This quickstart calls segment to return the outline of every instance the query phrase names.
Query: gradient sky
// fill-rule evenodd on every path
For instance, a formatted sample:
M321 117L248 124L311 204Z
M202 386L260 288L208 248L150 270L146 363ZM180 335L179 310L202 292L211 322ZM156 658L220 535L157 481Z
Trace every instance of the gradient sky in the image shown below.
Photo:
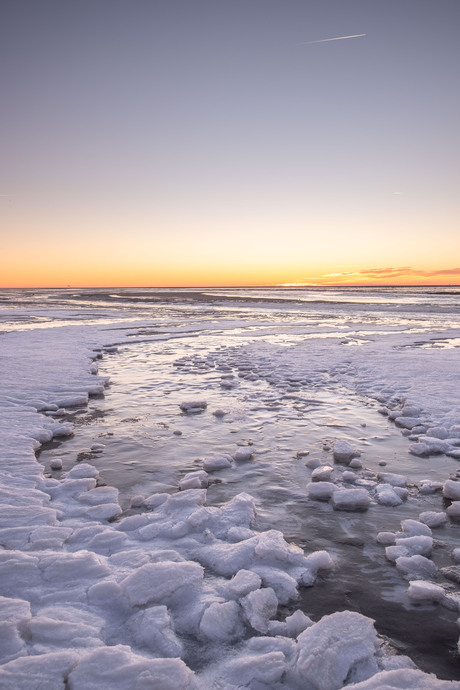
M209 285L296 283L460 283L460 68L460 0L0 0L0 70L2 107L0 121L0 286Z

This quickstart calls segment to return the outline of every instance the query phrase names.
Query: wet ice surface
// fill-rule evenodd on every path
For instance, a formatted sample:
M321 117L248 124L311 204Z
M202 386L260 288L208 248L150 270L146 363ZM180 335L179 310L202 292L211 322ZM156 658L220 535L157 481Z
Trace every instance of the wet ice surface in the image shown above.
M458 356L455 308L428 317L418 311L383 314L362 306L325 308L304 314L298 304L288 308L226 304L162 304L149 318L144 305L136 325L132 305L124 316L117 303L112 316L105 309L88 324L38 334L32 318L25 325L36 332L7 335L4 408L9 419L20 420L3 453L8 473L3 496L14 495L21 508L5 511L0 572L15 635L3 653L5 679L11 676L14 687L23 687L15 662L41 654L44 662L29 673L54 673L73 687L130 687L142 677L149 687L193 687L193 677L171 657L179 656L197 673L198 687L298 688L306 684L326 690L358 682L391 674L395 687L424 687L425 676L417 676L406 657L391 658L374 643L367 619L340 611L357 612L376 620L376 628L421 668L444 678L458 679L458 528L455 510L459 444ZM55 439L38 454L51 479L43 481L38 470L13 463L23 434L29 433L21 418L38 428L32 435L43 443L55 433ZM334 641L337 631L355 636L356 658ZM314 639L321 640L321 679L314 670ZM105 345L102 360L83 365L93 347ZM10 367L21 355L30 359L20 378ZM40 401L57 403L33 420ZM66 432L72 422L74 435L61 442L55 431ZM103 397L96 381L112 378ZM419 343L449 342L451 347L423 347ZM116 658L125 670L108 673ZM22 501L24 475L30 499ZM331 647L330 666L322 652ZM77 362L65 364L66 354Z

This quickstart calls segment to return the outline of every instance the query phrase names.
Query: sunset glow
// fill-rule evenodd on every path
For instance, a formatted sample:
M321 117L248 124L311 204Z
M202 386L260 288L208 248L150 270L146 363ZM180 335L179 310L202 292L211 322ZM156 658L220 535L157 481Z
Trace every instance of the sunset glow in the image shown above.
M342 2L268 4L259 0L239 6L232 3L113 3L103 0L97 3L9 3L3 8L1 52L3 65L2 162L0 177L0 287L311 285L458 284L460 280L460 196L458 192L458 137L459 95L455 88L459 51L456 29L460 15L459 3L447 3L442 8L417 2L369 4L353 0L344 8Z

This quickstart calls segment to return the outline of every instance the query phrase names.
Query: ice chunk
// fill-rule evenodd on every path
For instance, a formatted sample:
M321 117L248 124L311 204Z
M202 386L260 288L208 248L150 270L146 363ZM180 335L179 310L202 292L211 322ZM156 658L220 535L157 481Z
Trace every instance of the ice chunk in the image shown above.
M287 573L277 568L273 568L266 566L253 565L253 571L262 578L263 585L273 589L280 604L287 604L290 600L298 598L297 581Z
M339 489L334 492L332 496L332 504L335 510L358 511L367 509L371 502L368 492L364 489Z
M217 454L203 459L203 467L206 472L210 472L221 469L231 467L232 463L231 455L223 454Z
M87 463L80 463L76 465L71 469L67 472L66 477L74 479L85 478L97 478L99 475L99 471L93 466Z
M396 537L395 533L387 531L383 531L378 533L376 539L377 543L387 546L392 545L394 545Z
M194 401L185 401L180 404L180 408L183 412L188 413L196 413L204 411L207 407L207 402L202 400L196 400Z
M444 589L440 586L424 580L415 580L410 582L408 590L408 595L411 600L416 602L431 601L441 601L445 595Z
M119 493L118 489L107 486L100 486L102 487L97 487L81 494L78 498L80 502L94 506L109 503L117 503Z
M394 507L402 504L402 499L389 484L384 484L376 487L376 499L379 504Z
M313 481L328 481L333 471L333 467L326 465L321 465L314 469L311 477Z
M352 483L356 482L357 476L354 472L350 471L344 471L342 475L343 482Z
M127 620L126 625L133 637L135 644L142 648L145 648L159 656L168 658L181 657L183 653L182 645L174 633L170 616L166 606L160 605L141 610L134 614Z
M182 490L193 489L206 488L208 485L208 476L207 472L203 470L188 472L179 482L179 488Z
M200 623L199 630L205 637L222 642L228 642L240 638L243 633L243 625L240 613L240 607L236 601L222 602L213 602L204 612Z
M95 443L91 445L90 450L94 453L102 453L105 448L105 444L99 443Z
M118 645L111 647L105 647L97 649L84 656L69 676L68 681L69 690L101 690L101 688L110 688L110 690L126 690L126 688L154 688L160 690L197 690L194 674L181 659L150 659L134 654L129 647Z
M313 625L313 621L300 610L296 610L292 615L287 617L285 621L286 625L286 632L288 636L296 638L299 634L305 630Z
M426 511L419 514L419 520L427 525L431 528L434 528L446 523L448 518L445 512L441 511Z
M318 550L308 555L305 560L308 568L316 577L318 570L331 570L334 566L334 562L329 554L326 550Z
M54 470L58 470L62 469L63 464L61 458L52 458L50 461L50 468Z
M261 577L253 571L242 569L236 573L236 575L223 587L230 597L239 598L246 596L250 592L260 588L262 583Z
M401 556L408 556L417 555L430 556L432 551L433 543L433 539L430 537L421 535L423 536L417 536L402 538L396 538L394 546L388 546L385 550L385 554L388 560L394 561Z
M442 489L444 485L440 482L434 482L430 480L424 479L426 480L421 480L419 492L424 495L432 494Z
M71 670L75 667L79 660L79 654L70 650L65 651L20 657L5 664L0 667L0 686L5 690L32 690L32 688L51 690L63 690L66 686L66 680Z
M404 533L406 533L410 536L415 536L422 535L431 536L432 534L430 527L423 523L416 520L410 519L406 519L401 521L401 527Z
M43 579L48 582L52 582L56 583L65 582L67 587L90 582L94 580L103 578L109 574L109 569L102 558L89 551L80 551L76 553L56 553L42 557L40 560L40 569L43 574Z
M412 429L420 424L420 419L416 417L403 416L399 416L394 419L395 424L400 427L406 429L412 430Z
M317 690L338 690L346 684L366 679L377 672L378 668L374 658L376 651L377 637L372 620L354 612L345 611L325 616L316 624L308 628L298 636L299 657L295 666L299 676L307 687L311 687Z
M452 518L460 518L460 500L456 500L458 501L453 501L449 507L446 510L447 515Z
M276 615L278 604L278 600L273 589L269 588L255 590L251 592L245 597L240 600L245 615L250 625L257 631L263 633L267 633L269 620Z
M166 561L157 563L147 564L139 568L125 578L120 584L123 591L133 605L140 605L152 602L166 603L177 594L196 590L200 588L203 578L204 569L193 561L177 562Z
M336 485L330 482L320 481L322 482L312 482L306 485L306 489L308 498L313 500L328 501L337 489Z
M236 462L242 462L251 460L253 457L253 452L248 448L240 448L234 453L233 458Z
M448 480L444 482L443 491L443 496L452 500L456 501L460 500L460 481Z
M353 469L359 469L363 467L362 462L358 457L354 457L349 463L349 467Z
M339 440L334 442L333 457L336 462L344 463L348 463L352 458L360 456L360 453L348 442L343 440Z
M437 571L437 567L432 561L421 555L415 555L408 557L403 556L396 559L396 566L404 575L406 579L413 580L423 579L436 577Z
M384 472L385 473L379 473L379 478L383 480L385 483L389 484L394 487L402 487L406 486L407 480L404 475L397 474Z

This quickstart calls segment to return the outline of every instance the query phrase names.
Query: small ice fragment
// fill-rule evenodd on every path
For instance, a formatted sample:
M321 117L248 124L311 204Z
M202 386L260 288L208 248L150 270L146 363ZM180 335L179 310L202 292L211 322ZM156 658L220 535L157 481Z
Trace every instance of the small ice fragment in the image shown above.
M432 494L442 489L444 485L440 482L434 482L430 480L426 479L425 480L421 480L420 484L419 493L425 495Z
M333 471L333 467L326 465L321 465L313 470L311 478L312 478L312 481L328 481Z
M142 647L144 647L161 657L172 658L176 658L183 655L183 649L172 628L172 622L167 607L161 605L159 606L153 606L135 613L127 620L126 626L132 635L135 643Z
M240 448L234 453L233 458L235 461L240 462L248 461L252 459L253 455L252 451L247 448Z
M418 443L411 444L409 447L409 453L410 453L414 455L422 457L427 456L430 454L430 450L428 445L424 443L420 442L416 442Z
M407 483L407 478L403 475L398 474L383 472L385 473L379 473L378 477L384 481L385 483L389 484L394 487L404 487Z
M204 411L207 407L207 401L186 401L181 403L180 404L180 408L183 412L188 413L195 413Z
M460 547L456 547L458 548L454 548L452 552L452 557L455 562L460 562Z
M401 525L402 531L412 536L416 536L421 535L431 536L432 534L430 527L423 523L416 520L410 519L406 519L401 521Z
M332 496L332 504L335 510L356 511L367 509L371 502L368 492L364 489L341 489L335 491Z
M438 570L435 564L429 559L421 555L416 554L412 556L402 556L397 558L395 562L397 569L403 573L406 579L413 580L418 580L436 577L437 572Z
M415 417L403 416L399 416L394 419L395 424L400 427L410 430L419 425L420 423L420 419Z
M305 630L313 625L313 621L307 616L299 609L292 614L292 615L287 617L285 621L286 625L286 632L289 637L297 638L299 634Z
M424 580L414 580L416 581L411 581L408 590L408 595L411 600L419 602L424 601L441 601L445 595L444 589L440 586Z
M437 527L447 522L447 514L443 511L426 511L419 514L419 520L427 525L431 528Z
M207 472L202 470L187 473L179 482L179 487L181 490L194 489L206 488L208 485L208 476Z
M349 483L353 483L356 481L357 477L355 473L350 471L344 471L342 475L343 481Z
M387 531L383 531L378 533L376 539L377 543L387 546L394 545L395 541L396 538L394 533L392 532Z
M336 485L330 482L312 482L306 485L306 489L308 498L313 500L328 501L337 489Z
M157 494L153 494L143 499L143 504L148 510L153 510L164 503L169 497L169 494L165 493L161 493Z
M362 462L359 458L353 458L349 463L349 467L353 469L359 469L363 467Z
M305 462L305 466L311 469L315 469L321 465L321 461L318 458L312 457Z
M213 412L213 415L216 417L222 417L226 415L227 414L224 410L219 408Z
M93 466L86 463L80 463L74 466L67 474L67 478L97 478L99 474L98 470Z
M230 596L238 599L245 596L251 592L260 588L262 584L262 581L260 576L254 572L244 569L240 569L234 576L225 586L225 591Z
M278 608L278 600L273 589L268 587L251 592L245 597L240 600L241 605L249 623L256 631L263 633L268 632L268 628L269 620L275 616Z
M460 518L460 500L456 501L453 501L446 511L449 517L454 518Z
M236 601L214 602L204 611L199 627L201 633L206 637L212 640L223 642L228 642L240 638L243 632L243 625L240 614L240 607Z
M92 452L99 453L103 451L105 447L105 445L101 443L96 443L91 445L90 449Z
M443 489L443 496L450 499L456 501L460 500L460 482L455 481L451 480L447 480L444 484Z
M62 469L63 464L61 458L52 458L50 461L50 468L54 470L58 470Z
M347 441L339 440L334 443L333 457L336 462L349 463L353 457L360 457L360 453L355 449Z
M206 472L210 472L221 469L231 467L232 463L231 455L223 454L217 454L203 459L203 468Z

